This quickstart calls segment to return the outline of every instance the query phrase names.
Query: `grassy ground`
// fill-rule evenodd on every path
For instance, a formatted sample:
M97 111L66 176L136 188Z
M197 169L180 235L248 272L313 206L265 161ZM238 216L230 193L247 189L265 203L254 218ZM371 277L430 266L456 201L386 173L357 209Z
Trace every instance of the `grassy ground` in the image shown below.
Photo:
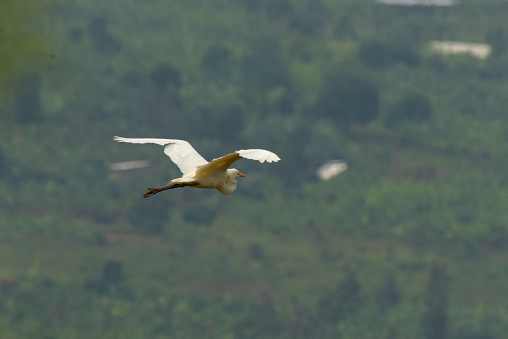
M159 237L132 233L123 225L95 225L96 230L103 228L105 238L97 238L96 232L88 235L18 233L12 229L1 234L0 255L2 262L0 273L2 279L14 278L28 274L55 281L83 285L91 280L100 278L102 267L107 261L118 261L124 263L125 285L134 290L149 290L166 295L202 294L206 295L243 294L259 297L269 295L278 300L296 299L304 304L313 305L326 289L334 286L342 280L347 265L357 271L363 295L373 295L388 275L394 272L398 286L406 298L414 298L422 295L427 287L429 263L437 260L446 264L453 297L474 304L508 308L507 300L498 296L508 294L508 273L506 265L507 254L504 249L481 244L470 247L458 243L438 241L419 244L387 237L371 238L359 235L345 235L337 231L312 229L302 232L285 231L277 234L226 223L216 223L205 228L187 224L178 225L181 229L174 233L169 232ZM9 217L3 220L18 225L38 219ZM95 227L84 220L83 227Z

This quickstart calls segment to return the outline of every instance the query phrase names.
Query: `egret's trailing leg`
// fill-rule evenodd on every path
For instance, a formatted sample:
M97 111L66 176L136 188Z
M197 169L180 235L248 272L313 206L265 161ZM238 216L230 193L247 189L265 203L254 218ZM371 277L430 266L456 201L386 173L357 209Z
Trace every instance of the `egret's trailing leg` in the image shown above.
M173 183L173 184L168 185L161 188L148 188L146 193L142 196L145 198L147 198L162 191L180 187L184 187L185 185L177 183Z

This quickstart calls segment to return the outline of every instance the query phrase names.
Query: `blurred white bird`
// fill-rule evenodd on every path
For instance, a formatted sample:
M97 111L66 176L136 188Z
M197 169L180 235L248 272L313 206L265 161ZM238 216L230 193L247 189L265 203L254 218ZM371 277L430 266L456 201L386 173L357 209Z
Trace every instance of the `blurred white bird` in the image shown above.
M316 175L322 180L329 180L347 170L348 166L345 160L330 160L316 170Z
M114 171L127 171L135 169L146 168L150 166L150 161L146 160L137 160L133 161L121 162L113 163L110 165L110 169Z
M228 169L229 166L241 158L256 160L262 162L276 162L280 160L278 156L272 152L266 150L258 149L240 150L208 162L186 141L173 139L135 138L126 138L115 136L114 141L139 144L152 143L165 146L164 151L179 168L184 176L170 181L166 186L159 188L148 188L144 196L146 198L165 190L187 186L201 188L215 188L225 195L233 193L237 187L236 177L246 177L236 169Z

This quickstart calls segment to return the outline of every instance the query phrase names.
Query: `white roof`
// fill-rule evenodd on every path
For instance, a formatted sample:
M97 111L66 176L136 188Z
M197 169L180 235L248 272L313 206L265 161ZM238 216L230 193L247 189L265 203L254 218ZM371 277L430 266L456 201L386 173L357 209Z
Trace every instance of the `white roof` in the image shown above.
M443 7L449 6L453 6L458 4L458 2L454 0L376 0L377 3L382 4L388 5L405 6L445 6Z
M431 44L431 48L434 52L444 54L446 55L451 54L469 54L477 58L481 59L485 59L491 54L492 48L490 45L486 44L471 43L451 41L432 41Z

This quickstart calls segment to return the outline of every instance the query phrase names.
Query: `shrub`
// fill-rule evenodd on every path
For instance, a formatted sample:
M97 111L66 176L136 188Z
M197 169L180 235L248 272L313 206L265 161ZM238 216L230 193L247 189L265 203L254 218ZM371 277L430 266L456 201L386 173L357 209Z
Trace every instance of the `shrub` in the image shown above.
M375 41L367 41L360 44L358 52L358 57L367 65L374 68L381 68L388 67L398 62L402 63L409 66L416 66L419 62L419 56L410 45L399 43L385 43L373 40Z
M104 17L96 17L88 26L88 33L89 33L93 48L98 52L102 54L113 54L119 52L122 48L122 44L120 40L112 36L108 31L107 22Z
M181 86L181 75L179 70L175 67L169 64L164 63L161 64L154 70L150 73L150 79L158 88L158 89L162 91L166 89L168 85L172 86L177 92Z
M201 61L201 67L203 70L215 75L229 75L231 68L232 57L229 49L223 46L219 45L211 45L206 51Z
M7 171L7 163L5 159L5 158L1 145L0 146L0 175L5 175L5 174Z
M355 271L348 267L347 268L346 276L343 281L339 283L335 289L319 301L318 307L320 318L330 325L334 325L338 323L348 316L352 314L361 306L362 300L360 293L361 287L357 279L357 275Z
M244 58L242 63L246 84L245 88L253 88L266 91L279 86L285 87L289 87L288 70L287 63L282 59L278 42L272 38L261 38L253 44L251 54Z
M387 277L385 282L379 289L377 295L377 302L381 309L385 310L392 307L396 306L400 301L402 296L400 291L396 283L395 275L391 272Z
M426 303L427 305L427 310L423 320L423 327L426 338L433 339L448 338L448 276L446 266L441 263L435 262L432 265L429 280Z
M159 197L153 197L149 199L137 199L133 206L128 210L128 218L131 223L134 230L141 233L156 235L162 232L165 224L168 220L170 215L170 208L166 199Z
M268 1L264 4L266 13L269 19L274 20L287 19L291 18L294 14L295 10L292 4L287 0L276 0L272 1Z
M341 70L330 73L326 76L323 89L315 109L318 114L324 117L329 117L342 127L347 128L353 123L365 124L376 118L379 111L379 95L378 90L372 78L363 72L352 70Z
M14 109L16 113L17 121L20 123L36 123L42 121L42 108L40 96L40 92L42 84L39 74L31 73L21 79L18 85L18 89L14 105Z
M195 224L202 225L207 225L211 224L214 220L217 213L216 209L214 205L208 201L204 200L205 201L199 201L191 204L186 207L183 212L183 217L185 221Z
M433 112L432 106L427 96L417 93L408 93L399 102L394 105L390 111L386 124L388 127L392 127L406 121L421 122L426 121L431 119Z

